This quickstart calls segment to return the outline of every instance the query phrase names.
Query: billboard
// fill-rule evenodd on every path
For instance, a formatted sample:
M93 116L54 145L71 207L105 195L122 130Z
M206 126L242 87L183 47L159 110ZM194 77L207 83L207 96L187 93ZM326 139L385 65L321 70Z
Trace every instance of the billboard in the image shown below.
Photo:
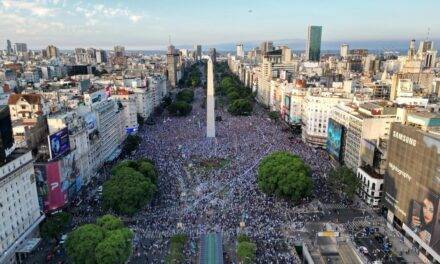
M45 202L47 199L48 194L49 190L47 182L46 164L35 164L34 167L36 182L37 191L39 204L41 210L45 210Z
M85 116L84 118L85 122L86 130L87 128L88 133L92 133L96 128L97 130L97 119L96 114L92 112L88 112Z
M46 163L42 164L35 164L34 169L35 169L36 181L39 203L41 208L46 212L56 210L65 205L67 201L67 195L62 188L60 171L61 169L59 160Z
M342 160L341 159L341 151L342 141L343 129L342 125L330 118L328 122L328 128L327 137L326 148L329 154L338 161Z
M9 110L9 107L5 105L1 106L0 107L0 157L3 161L6 157L6 150L12 147L13 143L13 136L11 118Z
M361 152L360 157L361 155L361 160L365 162L367 164L371 166L375 165L374 164L375 151L376 147L375 147L374 143L371 142L365 139L362 139L361 144Z
M391 127L388 151L388 165L387 172L385 176L385 185L384 204L402 223L403 229L414 236L417 236L419 241L429 247L438 254L440 253L440 210L439 205L440 183L440 137L435 135L423 132L413 127L402 125L394 122Z
M49 147L50 153L50 159L56 159L64 155L70 151L70 147L69 136L67 127L66 127L55 133L48 136Z
M61 168L60 171L61 186L63 193L68 194L68 199L71 200L74 198L81 188L82 180L78 178L80 178L80 174L79 169L76 163L75 154L73 151L59 160Z

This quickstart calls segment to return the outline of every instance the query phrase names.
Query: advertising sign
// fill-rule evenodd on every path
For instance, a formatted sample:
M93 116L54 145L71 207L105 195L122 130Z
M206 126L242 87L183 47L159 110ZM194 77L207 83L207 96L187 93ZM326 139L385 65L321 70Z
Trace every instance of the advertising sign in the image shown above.
M78 167L75 160L75 153L71 153L63 157L60 161L61 167L60 171L62 187L63 192L68 194L68 199L70 200L74 198L81 187L77 188L79 183L81 183L81 180L77 181L80 176Z
M88 112L85 116L84 118L85 122L86 128L88 132L89 133L93 132L97 127L97 121L96 114L92 112Z
M434 250L435 252L440 253L440 211L439 204L440 182L440 137L427 133L421 131L416 128L395 123L393 123L391 128L388 152L388 165L387 172L385 176L385 186L384 203L389 210L403 223L403 227L409 229L420 238L422 242Z
M337 160L340 161L341 155L340 156L341 151L342 139L343 130L342 125L339 124L332 119L330 118L328 122L328 130L326 146L328 153Z
M367 164L371 166L373 166L375 153L375 149L376 149L374 144L368 140L362 139L361 144L361 159Z
M60 178L60 161L53 161L55 162L50 162L46 164L47 188L48 186L47 198L44 203L45 211L52 211L64 206L67 200L67 196L62 190Z
M48 194L49 190L47 182L46 164L35 164L34 167L36 182L37 191L39 204L41 210L45 210L45 202L47 199Z
M50 151L50 158L52 159L56 159L64 155L70 151L70 147L69 136L67 127L66 127L55 133L48 136L49 147Z

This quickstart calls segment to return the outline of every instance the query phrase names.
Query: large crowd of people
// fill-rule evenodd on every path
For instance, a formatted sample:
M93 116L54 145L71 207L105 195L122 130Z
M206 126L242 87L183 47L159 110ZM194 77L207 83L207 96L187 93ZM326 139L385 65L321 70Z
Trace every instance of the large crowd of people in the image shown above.
M244 117L235 117L220 109L216 109L216 116L222 116L222 121L216 122L216 138L206 138L206 110L202 108L203 90L197 89L191 115L187 117L171 117L164 115L157 118L155 125L148 126L141 134L141 144L134 158L146 157L154 161L159 172L158 187L159 192L151 205L131 219L130 226L136 233L135 253L131 261L139 263L147 261L157 263L164 259L167 249L169 239L173 234L184 233L189 236L191 245L185 253L190 263L197 258L196 244L201 233L221 232L225 241L233 243L237 234L241 232L248 234L257 245L257 259L259 263L294 263L299 260L290 243L286 243L292 238L286 230L302 229L307 220L316 220L320 215L307 213L319 205L311 202L314 197L318 197L327 203L339 202L326 187L323 178L331 168L327 154L321 150L311 148L302 143L299 136L293 137L278 123L268 118L265 110L257 106L253 115ZM267 196L258 190L256 182L256 174L259 162L262 158L274 151L289 151L302 157L311 168L315 186L314 196L296 205L287 201ZM223 160L222 166L207 168L200 165L207 161Z

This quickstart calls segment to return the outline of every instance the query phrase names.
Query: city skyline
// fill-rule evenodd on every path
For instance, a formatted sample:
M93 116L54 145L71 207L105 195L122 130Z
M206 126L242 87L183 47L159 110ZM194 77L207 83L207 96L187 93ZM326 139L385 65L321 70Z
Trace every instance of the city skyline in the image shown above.
M225 2L192 0L184 3L177 1L157 1L123 3L116 1L100 1L76 2L64 0L26 1L2 0L0 6L1 28L0 32L2 44L9 38L14 42L28 43L30 49L39 49L51 44L64 49L92 46L108 49L118 44L123 45L130 49L164 49L170 40L177 46L198 43L209 46L238 42L288 39L300 42L306 39L308 25L323 25L323 50L327 42L400 42L412 39L424 39L428 37L435 39L440 35L439 23L435 19L435 11L440 6L439 2L428 0L421 5L402 4L402 1L388 1L384 4L377 0L350 6L348 1L343 0L330 3L314 1L280 1L276 3L284 8L270 8L261 1L248 2L244 1Z

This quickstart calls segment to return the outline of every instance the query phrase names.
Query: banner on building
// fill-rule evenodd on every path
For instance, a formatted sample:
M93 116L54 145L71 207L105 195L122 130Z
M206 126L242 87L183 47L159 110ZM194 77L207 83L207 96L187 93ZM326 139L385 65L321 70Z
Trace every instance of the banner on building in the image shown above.
M67 127L66 127L55 133L48 136L49 147L50 153L50 158L51 160L56 159L61 157L70 151L70 147L69 136Z
M332 119L330 118L328 122L328 130L326 146L328 153L334 158L338 161L342 160L341 159L341 151L342 141L343 129L342 125L341 125Z
M44 203L44 207L45 211L52 211L64 206L67 201L67 195L62 189L60 174L60 161L52 161L54 162L49 162L45 165L46 167L47 186L48 190L47 194L47 198Z

